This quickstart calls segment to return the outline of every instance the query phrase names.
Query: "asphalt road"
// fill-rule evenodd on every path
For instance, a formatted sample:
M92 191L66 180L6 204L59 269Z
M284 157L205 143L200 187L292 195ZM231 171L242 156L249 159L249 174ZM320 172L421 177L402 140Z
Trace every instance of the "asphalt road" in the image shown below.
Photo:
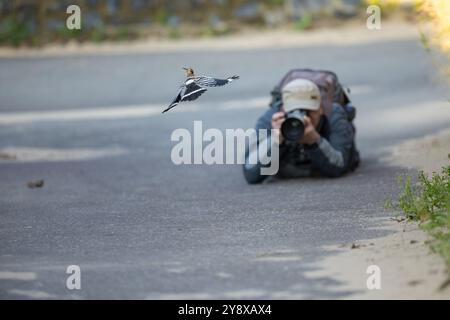
M311 281L304 272L317 269L317 262L327 254L322 247L331 244L350 244L354 241L384 235L388 232L376 229L390 213L383 210L383 201L397 190L395 175L404 171L380 161L384 148L408 138L419 137L448 126L450 118L449 110L436 107L448 98L430 57L415 40L344 46L327 45L288 49L240 50L225 52L192 52L39 58L0 59L0 148L27 148L67 150L82 154L81 159L68 157L67 161L0 161L0 298L137 298L346 298L351 292L340 290L340 283L330 276ZM252 186L246 184L239 165L174 165L169 157L172 149L171 132L177 128L193 129L193 120L203 120L203 128L250 128L266 107L263 103L250 103L255 98L264 98L283 74L292 67L314 67L334 70L353 91L353 101L357 108L358 146L362 155L362 165L356 172L339 179L322 178L279 181ZM136 117L125 111L141 104L144 110L162 109L170 102L183 78L182 66L193 66L200 73L220 76L239 74L241 79L226 87L208 91L198 103L181 105L164 115L154 112ZM66 267L77 264L81 269L81 290L67 290L66 285ZM43 189L29 189L26 182L42 178L45 182ZM83 150L105 152L97 157L83 156ZM120 110L119 115L107 119L108 110ZM28 112L27 122L16 115L22 112ZM94 108L98 116L88 113L75 117Z

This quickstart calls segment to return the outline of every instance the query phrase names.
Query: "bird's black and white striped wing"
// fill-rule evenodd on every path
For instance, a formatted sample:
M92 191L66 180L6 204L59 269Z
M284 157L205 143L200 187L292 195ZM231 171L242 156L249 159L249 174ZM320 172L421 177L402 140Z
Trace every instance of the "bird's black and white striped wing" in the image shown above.
M162 113L164 113L168 111L183 101L192 101L196 99L206 91L208 90L199 86L193 81L187 81L185 85L182 86L182 87L175 98L171 103Z
M209 77L203 76L196 79L195 78L195 83L196 83L200 86L214 87L221 86L225 85L236 79L240 79L238 78L240 77L235 75L226 79L220 79Z
M185 88L181 88L178 93L174 100L171 103L162 113L164 113L168 111L177 105L182 101L182 93L184 89Z
M193 81L191 82L187 82L185 88L185 90L182 95L181 101L192 101L196 99L204 93L207 89L201 87L194 82Z

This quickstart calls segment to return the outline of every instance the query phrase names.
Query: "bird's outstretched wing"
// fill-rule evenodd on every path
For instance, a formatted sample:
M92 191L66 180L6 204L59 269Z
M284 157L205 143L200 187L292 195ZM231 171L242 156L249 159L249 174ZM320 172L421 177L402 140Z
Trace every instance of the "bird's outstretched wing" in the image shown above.
M201 86L213 87L222 86L227 84L234 80L239 79L239 76L235 75L231 77L229 77L226 79L218 79L210 77L204 76L199 77L195 79L195 83Z
M178 93L174 100L171 103L162 113L164 113L168 111L180 103L182 98L182 93L184 89L185 88L181 88Z
M194 82L193 82L186 85L185 90L182 95L181 101L192 101L196 99L204 93L207 89L201 87Z
M192 101L196 99L206 91L208 90L199 86L193 82L191 82L181 88L178 94L175 98L171 103L162 113L164 113L168 111L183 101Z

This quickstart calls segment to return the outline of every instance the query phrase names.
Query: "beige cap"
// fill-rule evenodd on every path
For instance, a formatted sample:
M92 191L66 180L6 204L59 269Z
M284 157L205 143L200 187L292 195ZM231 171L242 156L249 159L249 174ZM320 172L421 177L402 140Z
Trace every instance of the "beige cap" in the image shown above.
M321 100L320 91L317 85L311 81L306 79L296 79L291 81L284 86L282 90L282 95L283 105L285 112L288 112L296 109L315 110L319 110L321 104Z

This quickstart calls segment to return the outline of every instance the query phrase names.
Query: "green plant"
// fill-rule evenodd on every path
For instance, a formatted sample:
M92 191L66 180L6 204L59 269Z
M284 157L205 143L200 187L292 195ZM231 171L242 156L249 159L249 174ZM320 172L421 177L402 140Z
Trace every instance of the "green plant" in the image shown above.
M203 27L201 34L205 37L214 37L223 36L228 34L231 33L231 29L230 28L226 26L219 28L214 28L209 26L204 28Z
M14 16L8 17L0 24L0 44L11 44L15 46L18 46L31 38L31 34L25 22L21 21Z
M155 11L154 16L154 18L157 23L164 26L165 25L168 23L169 15L167 11L163 8L159 8Z
M423 31L420 31L420 41L422 45L427 52L430 52L431 50L430 42L428 38Z
M374 5L379 6L383 14L389 14L399 9L401 0L365 0L364 7L366 7L370 5Z
M181 34L179 29L177 28L169 28L169 32L168 35L170 39L177 39L181 38Z
M130 39L133 35L131 31L128 27L124 26L120 27L119 27L115 34L115 39L121 41Z
M66 39L76 39L80 38L82 34L82 30L76 29L71 30L65 27L63 27L56 31L56 32L61 38Z
M403 212L409 220L419 221L422 228L430 234L435 240L431 243L432 250L441 255L444 258L450 274L450 165L442 167L441 173L433 173L430 177L423 172L419 172L416 183L413 183L410 176L400 177L399 181L403 188L403 190L399 196L397 205ZM446 284L450 284L450 277Z
M90 36L92 41L97 43L103 41L107 39L107 36L105 28L103 26L99 26L95 28L92 31Z
M284 0L267 0L265 1L266 5L267 5L271 8L278 7L282 7L284 4Z
M294 25L294 29L298 31L303 31L308 29L312 27L313 21L312 15L309 13L305 13L301 18L296 21Z

